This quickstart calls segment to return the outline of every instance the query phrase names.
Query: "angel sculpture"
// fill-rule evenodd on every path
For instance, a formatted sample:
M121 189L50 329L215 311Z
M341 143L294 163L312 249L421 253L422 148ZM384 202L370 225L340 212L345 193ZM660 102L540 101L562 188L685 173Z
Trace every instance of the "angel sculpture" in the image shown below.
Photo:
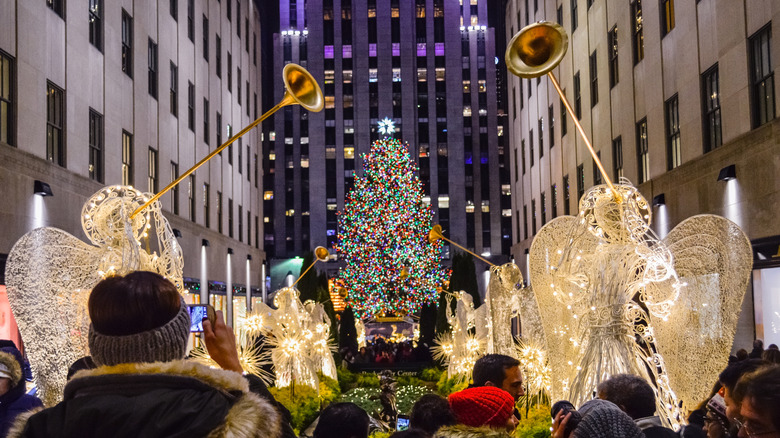
M323 304L308 300L304 306L310 314L308 331L306 335L311 345L309 350L315 364L315 368L324 375L338 381L336 365L333 356L333 347L330 341L330 333L331 321L325 311Z
M162 216L159 202L154 202L140 214L131 219L131 214L152 196L128 186L108 186L95 193L83 206L81 217L83 231L91 243L86 243L66 232L52 227L35 228L18 240L9 254L6 270L8 298L27 349L41 398L48 407L61 400L69 366L76 360L89 354L87 337L90 322L87 310L87 299L92 288L105 277L113 274L123 275L136 270L146 270L156 272L173 282L182 291L182 255L181 250L166 219ZM150 242L158 252L150 251ZM154 227L155 240L150 239Z
M682 421L682 406L693 406L707 396L708 388L700 382L712 381L726 364L752 262L751 244L738 226L724 218L712 215L694 216L682 222L662 241L650 230L651 212L647 202L635 187L625 180L611 189L605 185L594 186L581 198L578 216L560 216L543 227L534 239L530 252L530 271L546 337L549 361L552 372L552 398L566 398L577 406L592 397L597 384L615 374L628 373L643 376L653 387L657 397L657 410L666 426L678 426Z
M516 351L511 330L511 319L517 315L520 308L520 296L521 291L520 284L523 280L521 271L515 263L508 263L501 266L492 266L490 270L491 273L485 297L485 303L476 310L476 331L478 337L486 340L485 353L490 354L501 354L516 357Z
M451 332L440 336L434 341L438 344L433 350L435 359L444 361L447 365L448 378L458 377L466 380L470 378L474 364L479 357L483 355L486 343L485 334L474 330L476 326L475 319L476 313L471 295L462 290L454 294L447 293L446 298L446 312L447 320L451 328ZM456 312L451 312L451 301L453 297L457 299Z
M361 318L357 318L355 322L357 337L358 348L366 347L366 330L364 322Z

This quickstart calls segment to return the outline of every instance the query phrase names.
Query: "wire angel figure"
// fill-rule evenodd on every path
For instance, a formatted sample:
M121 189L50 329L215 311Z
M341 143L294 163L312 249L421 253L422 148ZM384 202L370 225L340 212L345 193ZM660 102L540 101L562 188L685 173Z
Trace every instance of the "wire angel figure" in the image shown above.
M317 370L326 376L338 381L337 370L333 356L334 347L330 339L330 333L331 321L325 311L323 304L308 300L304 305L305 309L309 312L309 324L307 336L312 336L308 339L311 346L310 351Z
M434 342L438 344L432 349L434 358L442 361L447 365L448 378L456 377L467 380L471 377L471 373L476 360L485 353L486 339L484 333L476 332L476 313L471 295L462 290L457 293L446 293L446 316L452 332L437 336ZM453 298L458 299L454 313L451 309L451 302Z
M490 277L483 305L476 309L475 317L477 338L485 339L485 354L500 354L515 357L516 351L511 330L511 319L517 315L520 309L519 297L521 293L522 274L518 266L513 263L507 263L501 266L492 266L490 270Z
M130 215L152 196L128 186L107 186L96 193L83 205L81 217L82 228L90 243L86 243L66 232L50 226L32 230L17 241L8 257L6 271L9 301L27 349L41 398L48 407L61 400L69 366L76 360L89 354L87 337L90 322L87 311L87 299L93 286L107 276L117 274L121 275L137 270L145 270L157 272L173 282L181 292L183 263L181 250L167 221L162 214L159 202L152 203L144 212L130 219Z
M628 373L644 376L656 392L657 410L665 425L676 426L682 422L682 406L693 406L705 398L708 388L700 382L712 381L726 363L752 262L751 246L744 233L732 222L714 215L695 216L682 222L662 241L650 230L651 212L645 199L628 181L622 181L615 187L618 197L605 185L594 186L581 198L578 216L560 216L543 227L534 239L530 253L531 278L545 333L549 361L553 376L552 393L553 398L566 398L577 405L593 397L596 385L613 374Z

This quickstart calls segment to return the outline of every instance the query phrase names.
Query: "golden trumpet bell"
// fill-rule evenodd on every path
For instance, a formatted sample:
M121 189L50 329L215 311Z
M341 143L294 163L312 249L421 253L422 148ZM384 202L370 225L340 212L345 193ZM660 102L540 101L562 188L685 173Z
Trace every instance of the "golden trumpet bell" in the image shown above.
M319 246L317 248L316 246L314 253L318 261L327 261L330 255L329 251L325 247Z
M283 72L283 79L286 89L284 101L288 101L284 105L295 103L299 104L304 108L312 112L318 112L322 110L324 106L324 97L318 84L311 74L304 68L296 64L290 63L285 66Z
M558 65L568 50L568 37L563 27L555 23L547 22L538 22L522 28L508 44L505 54L505 60L508 70L514 74L523 78L535 78L546 74Z
M432 228L429 233L428 238L429 243L433 244L435 242L443 238L442 229L441 225L437 224L432 227Z

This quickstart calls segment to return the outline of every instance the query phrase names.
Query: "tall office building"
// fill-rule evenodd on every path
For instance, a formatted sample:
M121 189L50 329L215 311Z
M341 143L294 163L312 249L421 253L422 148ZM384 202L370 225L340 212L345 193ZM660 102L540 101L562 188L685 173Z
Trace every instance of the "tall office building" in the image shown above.
M40 0L13 0L0 3L0 192L4 201L0 207L0 262L4 260L16 240L31 229L42 226L55 226L85 240L80 221L81 208L89 196L108 184L132 185L144 191L157 192L257 116L260 95L259 8L252 0L163 0L143 2ZM224 292L226 282L260 288L260 266L265 257L261 244L260 155L260 132L253 130L161 198L164 214L178 233L184 253L184 275L193 287L203 280L211 281L216 294ZM35 180L49 184L54 196L43 198L32 193Z
M506 5L507 38L532 22L543 20L560 23L569 35L569 51L554 72L613 182L625 177L635 184L653 207L653 229L662 238L681 221L696 214L711 213L724 216L741 226L753 243L755 263L753 281L745 299L736 344L747 348L753 335L766 339L772 335L762 329L780 321L774 312L780 309L768 286L780 276L780 222L776 221L780 199L777 176L780 172L780 121L776 118L778 91L773 76L779 60L776 55L780 5L770 0L739 2L708 0L694 1L509 0ZM560 98L547 78L525 80L511 75L508 84L515 239L511 250L525 270L526 254L538 229L558 215L576 215L580 198L589 187L604 182L569 116L562 109Z
M362 170L360 154L367 153L373 140L380 138L377 123L385 118L395 121L396 137L408 143L413 158L418 163L426 197L434 212L434 220L443 226L446 236L498 263L508 259L511 240L509 170L505 163L504 110L497 99L497 72L494 29L488 26L487 0L409 0L281 0L280 5L280 32L273 36L273 60L277 73L289 62L303 64L323 86L325 109L319 113L308 113L294 106L279 112L273 125L266 128L264 191L265 247L271 257L281 259L298 256L318 245L331 247L338 235L337 211L344 209L344 199ZM271 84L278 101L284 92L280 72Z

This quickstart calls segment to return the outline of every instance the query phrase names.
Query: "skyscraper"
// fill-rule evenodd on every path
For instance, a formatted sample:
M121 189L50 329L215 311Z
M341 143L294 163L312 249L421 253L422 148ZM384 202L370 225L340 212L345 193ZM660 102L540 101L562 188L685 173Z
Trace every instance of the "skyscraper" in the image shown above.
M280 72L286 63L295 62L305 66L323 86L326 110L312 115L293 106L278 113L272 126L266 125L264 145L264 245L271 258L295 257L318 245L331 246L338 235L337 212L343 209L345 196L354 185L355 174L362 171L360 154L367 152L373 140L379 139L378 122L387 117L395 122L396 136L409 144L410 153L418 163L426 197L434 212L434 220L443 226L446 236L497 263L508 259L511 237L511 208L508 168L505 164L503 110L497 99L497 64L494 29L488 26L487 0L454 1L434 0L280 0L280 32L273 36L274 71ZM267 86L281 99L283 88L281 77L265 78ZM445 257L450 258L451 247L445 248Z

